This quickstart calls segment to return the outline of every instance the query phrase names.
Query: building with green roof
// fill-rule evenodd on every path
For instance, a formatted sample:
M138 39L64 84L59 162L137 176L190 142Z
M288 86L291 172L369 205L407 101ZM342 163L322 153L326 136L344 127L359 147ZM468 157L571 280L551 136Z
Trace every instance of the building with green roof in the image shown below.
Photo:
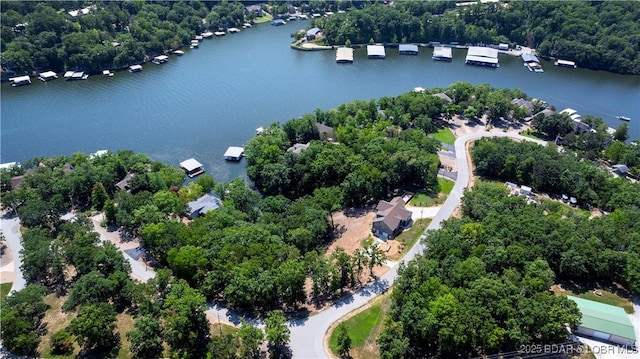
M576 297L571 296L567 296L567 298L574 301L577 305L582 315L581 319L581 323L574 332L574 334L587 336L621 345L630 346L635 345L636 339L634 328L629 317L622 308Z

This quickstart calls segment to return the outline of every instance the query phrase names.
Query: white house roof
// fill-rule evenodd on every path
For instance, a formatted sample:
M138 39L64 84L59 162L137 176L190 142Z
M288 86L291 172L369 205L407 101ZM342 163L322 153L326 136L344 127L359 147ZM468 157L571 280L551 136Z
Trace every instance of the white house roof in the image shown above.
M180 167L190 172L198 168L203 167L203 165L199 162L193 158L190 158L180 163Z
M231 148L230 146L224 154L224 157L231 157L238 158L242 156L244 152L244 148L240 147L234 147L232 146Z

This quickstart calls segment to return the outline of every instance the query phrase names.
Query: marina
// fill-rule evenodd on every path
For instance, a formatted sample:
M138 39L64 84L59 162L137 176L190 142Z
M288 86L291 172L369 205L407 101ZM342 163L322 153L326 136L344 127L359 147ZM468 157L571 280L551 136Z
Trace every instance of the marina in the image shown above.
M639 77L578 68L572 71L553 66L553 62L540 58L546 76L534 76L526 70L520 57L500 53L500 72L490 71L464 64L466 49L450 48L455 59L451 62L433 61L431 49L421 48L418 56L400 56L397 50L387 52L385 61L367 61L366 46L353 49L353 65L336 64L336 49L324 51L296 51L289 48L292 27L275 27L267 23L254 25L255 30L235 36L203 42L198 51L185 50L183 57L169 55L171 61L161 66L144 66L144 72L139 74L119 73L115 77L93 76L91 81L34 81L30 86L12 87L10 83L2 83L1 162L23 162L38 156L70 155L76 152L91 153L101 149L113 151L127 149L148 154L152 159L176 164L188 158L195 157L216 180L223 181L246 176L244 166L224 160L223 155L230 145L244 146L261 125L269 132L270 123L313 113L316 108L326 111L356 99L378 99L385 96L397 96L419 86L426 89L445 88L458 81L488 85L494 88L518 88L532 98L543 99L560 110L569 106L583 115L590 114L602 118L613 128L622 124L617 115L630 116L629 133L631 139L640 138L640 122L636 121L640 113ZM109 111L100 111L97 105L110 103ZM211 70L212 61L224 72ZM293 24L304 28L304 20ZM73 112L66 106L60 104L73 104ZM292 93L298 99L292 102Z

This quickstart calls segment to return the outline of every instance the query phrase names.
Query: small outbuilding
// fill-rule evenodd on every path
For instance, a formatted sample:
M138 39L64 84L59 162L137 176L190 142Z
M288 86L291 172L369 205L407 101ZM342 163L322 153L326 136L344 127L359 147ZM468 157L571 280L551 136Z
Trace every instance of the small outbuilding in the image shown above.
M320 28L316 27L315 27L307 31L306 32L305 37L307 41L313 40L316 39L316 38L321 31Z
M180 168L182 168L190 178L192 178L205 172L202 164L193 158L190 158L180 163Z
M570 296L566 297L575 302L581 314L581 322L574 334L587 336L599 340L629 347L633 347L636 342L636 338L634 328L629 317L622 308L576 297Z
M628 167L629 166L627 166L623 164L612 165L613 171L616 175L617 175L621 177L626 177L627 173L630 171Z
M134 174L132 173L128 173L122 180L116 183L116 187L122 190L128 191L130 190L130 186L129 184L130 180L134 177Z

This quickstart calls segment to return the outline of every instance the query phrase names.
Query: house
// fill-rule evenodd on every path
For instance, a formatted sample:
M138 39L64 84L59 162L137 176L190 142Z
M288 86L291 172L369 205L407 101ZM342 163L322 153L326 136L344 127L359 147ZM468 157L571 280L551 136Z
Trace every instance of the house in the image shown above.
M385 240L390 239L401 233L403 229L409 227L412 222L412 212L405 208L405 203L402 197L395 197L389 202L382 200L376 205L377 213L372 225L372 230L375 235Z
M636 339L634 327L624 309L615 306L571 296L566 297L575 302L581 314L580 324L573 334L588 336L598 340L625 346L629 348L634 347L636 343Z
M315 27L307 31L306 32L305 37L307 41L313 40L316 39L316 38L321 31L320 29L321 28Z
M193 158L191 158L184 161L179 164L180 168L182 168L190 178L192 178L205 172L202 164Z
M303 144L301 143L297 143L287 149L287 152L290 152L298 154L309 147L310 143Z
M319 137L322 140L331 140L336 137L335 136L334 130L332 127L322 124L318 123L317 126Z
M245 7L245 11L249 14L253 14L257 17L261 17L265 14L264 13L262 9L262 5L258 4L256 5L250 5Z
M130 181L134 176L134 174L132 173L128 173L122 180L116 183L116 187L117 187L122 190L129 191L130 189L129 183Z
M615 174L621 177L626 177L627 173L629 172L629 168L626 165L622 164L618 164L612 166L614 174Z
M533 103L522 98L516 98L511 101L511 104L515 105L521 108L524 108L527 112L527 116L531 115L533 111L534 107Z
M194 219L200 216L204 216L208 212L216 209L221 206L221 201L218 197L208 194L206 194L194 201L188 202L189 212L189 218Z

